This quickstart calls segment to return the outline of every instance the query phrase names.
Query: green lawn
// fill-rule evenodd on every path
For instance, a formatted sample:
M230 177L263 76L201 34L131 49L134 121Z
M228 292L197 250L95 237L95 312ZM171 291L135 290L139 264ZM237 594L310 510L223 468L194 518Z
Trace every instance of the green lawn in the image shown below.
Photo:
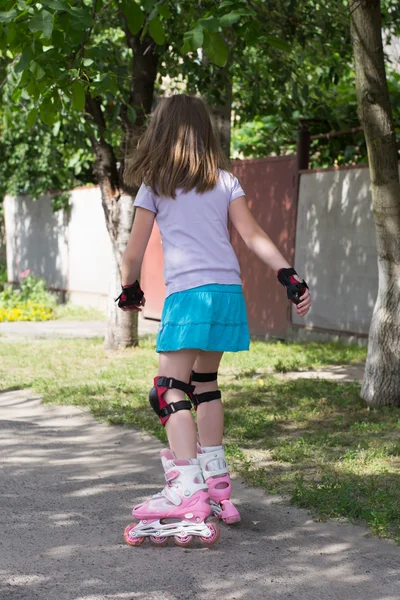
M370 410L360 398L358 384L306 379L283 381L271 374L271 370L308 369L331 364L351 364L365 359L366 349L335 344L305 344L252 342L251 352L225 355L220 371L220 384L226 408L225 440L231 466L250 484L260 486L270 493L284 493L297 505L309 508L316 517L346 518L367 523L376 534L400 540L400 495L398 481L400 454L400 413L398 408L388 407ZM46 402L51 402L89 406L96 417L105 418L112 423L140 427L165 441L165 433L149 405L147 395L157 368L157 356L154 351L154 337L142 338L141 348L106 354L101 340L56 340L31 342L28 347L22 343L1 341L0 346L0 373L1 389L29 387L42 394Z
M99 309L92 307L85 307L71 304L67 303L68 304L60 304L56 306L55 311L55 319L59 320L78 321L105 321L106 317L105 313Z

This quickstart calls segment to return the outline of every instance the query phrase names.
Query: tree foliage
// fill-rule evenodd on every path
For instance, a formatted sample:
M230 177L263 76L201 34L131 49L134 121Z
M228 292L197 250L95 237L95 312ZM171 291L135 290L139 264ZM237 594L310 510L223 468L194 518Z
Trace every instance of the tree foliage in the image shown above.
M312 134L357 127L356 101L351 56L348 9L345 0L283 0L277 4L274 0L190 1L140 0L85 0L78 4L70 0L44 0L39 4L30 0L3 0L0 16L0 74L2 85L0 148L2 158L0 194L5 190L28 192L35 196L46 189L66 189L77 182L89 181L90 140L104 139L113 149L116 160L121 160L128 149L123 143L124 136L143 122L142 107L132 103L132 87L138 84L132 76L132 39L144 41L159 55L157 85L167 76L192 93L200 92L212 106L222 105L233 83L233 150L236 155L254 157L293 151L299 118L307 119ZM312 164L320 166L364 161L366 156L362 133L332 140L313 142ZM383 7L384 26L389 38L399 33L400 9L393 0L384 0ZM400 124L399 75L393 70L389 76L395 123ZM87 112L88 98L96 99L103 125Z

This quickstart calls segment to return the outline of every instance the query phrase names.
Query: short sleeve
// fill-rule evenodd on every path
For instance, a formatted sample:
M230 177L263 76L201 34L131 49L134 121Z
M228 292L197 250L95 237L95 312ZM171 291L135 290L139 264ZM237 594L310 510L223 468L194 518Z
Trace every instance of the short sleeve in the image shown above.
M232 179L231 194L229 202L231 202L235 199L245 195L245 193L239 182L237 178L233 176Z
M136 196L134 203L134 207L140 207L151 211L157 214L157 210L155 202L154 195L151 189L142 183Z

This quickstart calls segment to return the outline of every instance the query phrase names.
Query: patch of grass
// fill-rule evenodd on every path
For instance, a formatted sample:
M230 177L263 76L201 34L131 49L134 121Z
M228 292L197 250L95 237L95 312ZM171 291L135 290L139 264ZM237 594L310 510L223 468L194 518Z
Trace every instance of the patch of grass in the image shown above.
M241 377L245 373L251 375L262 373L272 370L280 372L310 370L329 365L343 365L360 363L366 359L366 348L338 343L299 343L275 341L266 342L254 341L251 346L251 352L236 354L226 354L223 360L225 368Z
M55 311L55 317L57 320L74 321L105 321L106 317L105 313L99 309L92 307L86 307L70 304L61 304L56 306Z
M400 413L397 407L368 408L359 396L360 386L356 383L337 383L333 381L304 379L284 381L265 371L278 360L301 361L305 368L324 364L358 362L365 356L365 350L333 344L291 344L254 342L249 353L225 355L220 370L220 384L226 409L225 434L227 456L231 465L248 484L260 486L268 492L286 494L296 504L310 509L320 518L343 518L364 522L377 534L400 541L400 493L398 483L400 459ZM30 342L28 347L18 342L0 341L0 373L1 389L29 387L44 395L44 401L88 406L95 416L113 423L139 427L166 442L165 431L156 419L147 399L158 362L154 349L155 336L147 336L141 340L141 348L108 353L104 350L102 340L43 340Z
M372 475L359 477L355 475L346 478L338 476L334 471L328 471L323 477L319 483L310 484L305 482L303 478L298 479L293 490L292 503L310 510L320 518L343 518L354 521L362 521L368 524L375 533L383 537L393 537L399 544L400 540L400 529L399 525L400 511L400 499L398 487L398 477L393 475L384 478Z

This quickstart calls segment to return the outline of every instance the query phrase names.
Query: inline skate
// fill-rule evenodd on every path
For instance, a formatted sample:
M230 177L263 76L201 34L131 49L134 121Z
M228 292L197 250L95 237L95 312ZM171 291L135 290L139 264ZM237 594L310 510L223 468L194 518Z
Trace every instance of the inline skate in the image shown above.
M232 489L229 472L227 465L223 446L206 447L204 448L198 444L197 449L198 457L204 478L209 488L210 502L213 513L217 518L222 520L227 524L238 523L241 519L240 514L230 499Z
M219 525L211 518L212 512L208 490L203 477L201 468L197 459L185 460L176 458L170 450L162 450L160 454L167 484L162 491L154 495L147 501L134 507L132 514L136 521L127 526L124 532L124 539L127 544L133 546L140 546L147 537L154 546L166 546L171 537L176 545L185 547L190 545L196 537L204 545L211 546L217 543L220 535Z

